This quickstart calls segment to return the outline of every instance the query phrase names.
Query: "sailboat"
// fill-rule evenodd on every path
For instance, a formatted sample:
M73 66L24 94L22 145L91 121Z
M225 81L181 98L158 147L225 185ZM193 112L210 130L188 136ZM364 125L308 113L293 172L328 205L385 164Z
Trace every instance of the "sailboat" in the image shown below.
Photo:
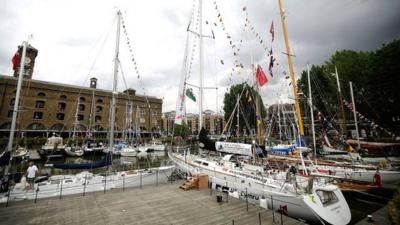
M189 174L195 174L204 173L208 175L214 188L218 187L236 193L235 196L249 196L257 203L262 199L270 202L265 206L275 210L282 210L284 207L286 214L292 217L313 223L346 224L350 222L351 217L350 210L342 193L338 187L329 183L321 182L318 177L311 176L304 186L296 175L292 175L289 171L283 172L269 170L263 166L248 163L249 155L242 161L238 160L234 155L227 154L222 158L206 158L199 155L192 155L187 150L183 153L175 152L169 152L169 156L176 164L179 169ZM202 0L199 0L200 7L199 12L200 21L199 24L200 32L199 36L200 48L200 76L202 76L202 57L203 59L202 50ZM290 50L288 46L287 38L285 38L286 45L288 50L289 63L292 81L295 85L293 67L290 57ZM200 82L200 99L199 126L201 129L202 121L202 82ZM287 37L285 24L281 1L279 0L283 28L285 37ZM254 157L255 148L254 144L247 152ZM303 135L301 122L301 118L297 120L300 124L300 135ZM298 107L297 96L295 93L296 99L296 107ZM300 115L299 108L296 115Z
M76 135L76 131L78 123L78 113L80 102L80 98L78 95L77 108L76 106L75 119L73 131L72 138L72 142L71 144L66 146L64 152L69 156L81 156L85 153L84 152L82 147L78 145L77 140L75 140Z
M76 194L86 192L90 192L104 190L109 190L114 188L133 187L141 185L152 184L158 182L166 182L173 170L175 166L162 166L162 167L110 173L107 172L106 175L96 174L84 171L74 175L60 175L50 176L47 180L41 181L37 183L37 188L35 192L26 192L23 180L15 185L9 193L4 193L0 194L0 203L6 202L12 200L18 200L44 198L62 195ZM114 143L115 110L116 106L116 86L119 58L118 60L119 50L119 40L122 14L118 10L117 15L118 20L114 70L114 77L113 88L110 123L109 150L102 159L94 162L86 163L59 163L49 164L45 165L61 169L90 169L104 167L108 167L112 165L112 155Z

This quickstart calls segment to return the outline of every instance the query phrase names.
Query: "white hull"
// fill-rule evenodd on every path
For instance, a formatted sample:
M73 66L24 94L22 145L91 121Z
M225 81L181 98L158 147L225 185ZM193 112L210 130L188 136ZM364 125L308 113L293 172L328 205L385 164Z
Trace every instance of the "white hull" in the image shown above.
M148 144L150 145L140 146L139 145L138 150L142 152L155 151L165 151L165 145L161 144Z
M77 149L73 150L72 149L71 147L66 147L64 151L65 151L66 155L74 157L79 157L83 155L84 153L85 152L81 149Z
M320 223L324 221L331 224L346 224L350 222L351 217L350 210L343 195L337 186L331 185L323 187L314 187L312 194L294 194L294 190L293 185L271 178L242 173L223 166L218 165L211 161L201 163L197 163L195 158L190 156L184 156L174 153L170 153L170 157L176 164L177 168L185 172L193 174L203 173L208 174L215 188L216 185L225 186L231 191L237 191L241 195L247 191L249 197L256 201L264 197L266 200L272 196L274 204L274 210L278 210L281 205L287 207L287 214L292 217L310 222ZM323 206L319 197L317 196L316 191L326 189L334 193L338 201L328 205Z
M119 154L122 156L129 157L136 157L138 153L137 149L133 147L126 147L128 148L123 148L120 152L119 150Z
M39 191L26 191L23 182L16 185L10 192L9 201L24 200L32 200L36 198L36 194L38 199L76 194L83 194L84 191L89 192L109 190L116 188L131 187L136 187L156 184L158 179L158 183L166 183L174 168L174 166L164 166L166 167L152 168L135 171L118 172L118 173L109 175L106 177L99 175L94 175L88 172L83 172L76 175L64 175L52 176L49 180L35 184L35 188L39 187ZM0 203L3 203L7 201L7 193L2 193L0 196ZM85 177L86 179L86 186L85 183Z

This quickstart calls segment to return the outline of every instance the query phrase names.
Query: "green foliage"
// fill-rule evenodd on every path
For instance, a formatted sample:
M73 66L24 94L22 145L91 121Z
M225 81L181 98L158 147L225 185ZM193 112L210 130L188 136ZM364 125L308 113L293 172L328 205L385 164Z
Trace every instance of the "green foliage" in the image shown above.
M251 129L255 129L256 125L256 107L255 102L256 96L260 95L255 91L253 87L251 87L245 83L235 85L230 88L229 92L225 93L224 100L224 106L223 108L225 113L224 117L225 121L228 121L235 107L237 100L237 96L242 93L240 100L240 105L241 109L239 123L240 127L240 131L246 130L249 131L246 125L246 121ZM261 114L262 118L264 118L266 114L266 110L261 98L260 96ZM234 125L237 124L237 118L235 114L233 120Z
M335 65L338 71L343 98L349 102L351 102L349 86L349 82L352 80L357 111L369 118L375 120L375 122L398 134L400 131L400 121L393 122L393 118L400 117L400 93L398 89L400 85L400 40L396 40L375 51L369 52L347 50L337 51L324 65L311 67L310 74L313 92L313 104L326 116L337 120L339 109L339 105L336 78L331 74L335 72ZM303 70L301 78L298 82L299 90L308 94L307 72ZM352 117L350 110L346 110L346 118Z
M393 224L396 225L400 225L400 190L398 190L396 194L394 196L392 200L388 202L388 209L389 217Z
M189 129L187 124L186 123L182 123L182 125L174 124L174 134L173 134L174 136L187 137L189 133Z

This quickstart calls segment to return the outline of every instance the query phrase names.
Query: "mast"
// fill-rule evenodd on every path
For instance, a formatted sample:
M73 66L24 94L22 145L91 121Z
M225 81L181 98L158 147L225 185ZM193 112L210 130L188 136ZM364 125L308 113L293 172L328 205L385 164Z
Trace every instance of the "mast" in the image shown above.
M76 109L75 116L75 120L73 129L73 133L72 137L75 142L75 139L76 131L78 120L78 114L80 101L80 97L78 94L78 99Z
M116 45L115 53L114 66L113 89L112 94L111 115L110 123L109 146L109 151L111 152L113 151L114 139L114 134L115 116L116 100L117 90L116 92L117 84L118 71L119 55L119 49L120 33L121 15L121 11L117 11L118 20L117 24Z
M292 85L295 99L296 113L297 118L299 126L299 136L303 136L304 135L304 131L302 121L298 95L297 91L297 87L294 72L293 63L291 57L291 51L288 38L288 33L287 33L285 17L283 7L282 0L278 0L279 4L282 27L285 43L286 48L287 52L286 53L288 60L289 68L290 72L291 84Z
M342 120L340 124L341 125L341 129L342 135L345 135L346 133L346 123L344 109L342 95L340 85L337 69L336 65L335 68L335 74L338 88L339 98L339 103L341 112Z
M23 42L23 47L22 54L20 62L20 66L18 80L16 93L16 97L14 102L13 113L10 132L8 146L6 151L8 151L12 153L12 148L15 131L16 125L16 121L19 108L19 102L22 85L23 76L25 64L26 52L27 45L30 38L28 38L28 40ZM9 163L5 168L4 174L7 175L9 171L11 165L10 165L12 157L12 154L11 154Z
M92 124L94 109L95 103L95 99L94 88L92 91L91 105L89 117L89 131L88 129L89 134L89 138L92 138Z
M237 98L237 104L236 102L237 106L237 132L236 130L237 136L237 142L239 142L240 127L239 118L240 120L239 110L240 112L239 106L240 108L239 104L240 98L239 100L240 96L238 93Z
M315 160L316 158L316 144L315 133L314 120L313 109L312 94L311 87L310 76L310 72L309 65L307 62L307 77L308 81L309 99L310 110L311 118L311 124L313 140L314 154Z
M349 83L350 87L350 91L352 103L354 119L356 131L357 145L359 151L361 149L360 144L360 140L358 126L356 111L356 107L355 104L353 90L352 83L351 80Z
M199 77L200 75L199 84L199 93L200 91L199 98L199 126L198 131L200 132L201 129L203 125L203 81L204 77L203 64L204 59L203 48L203 43L202 18L202 0L199 0L199 62L200 66Z

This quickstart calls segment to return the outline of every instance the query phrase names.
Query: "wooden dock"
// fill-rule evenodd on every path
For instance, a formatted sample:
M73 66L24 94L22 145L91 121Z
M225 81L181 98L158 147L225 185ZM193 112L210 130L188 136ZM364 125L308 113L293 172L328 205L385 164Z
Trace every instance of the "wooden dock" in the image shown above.
M250 204L247 212L246 202L241 201L230 197L226 203L226 195L215 191L211 194L210 189L184 191L179 188L183 181L177 181L173 183L156 186L148 186L141 188L131 188L124 191L120 189L109 191L105 194L101 192L87 193L85 197L81 195L65 196L61 199L57 198L39 199L35 204L33 200L11 202L7 208L5 204L0 204L0 220L2 224L88 224L92 225L115 224L130 224L151 225L164 224L201 225L212 224L259 225L280 224L280 214L275 213L275 223L273 223L272 212ZM283 225L305 224L283 215ZM216 195L223 195L224 202L220 203L216 201Z

